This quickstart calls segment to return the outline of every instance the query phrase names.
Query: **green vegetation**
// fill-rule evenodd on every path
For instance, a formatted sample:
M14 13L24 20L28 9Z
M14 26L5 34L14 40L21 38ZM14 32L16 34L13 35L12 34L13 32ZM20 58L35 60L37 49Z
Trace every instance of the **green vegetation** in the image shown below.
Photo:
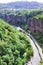
M35 9L31 11L30 12L28 17L30 18L34 18L34 17L43 13L43 10L37 9Z
M42 62L41 60L39 65L43 65L43 60Z
M4 9L0 9L0 13L5 14L10 14L15 15L24 16L25 14L29 14L31 10L12 10L14 9L11 10L7 9L9 10Z
M31 60L29 59L33 56L33 52L32 47L31 47L29 38L23 33L17 30L16 28L12 26L0 19L0 65L23 65L29 60Z
M17 10L19 11L15 11L16 15L23 16L28 15L29 14L31 10Z
M21 16L25 18L26 18L26 20L34 18L38 19L41 18L39 19L43 18L43 9L33 9L29 10L31 9L27 10L17 10L9 9L11 10L7 9L9 10L4 9L0 9L0 13L2 14L11 15L17 16Z
M3 14L12 14L13 16L14 12L13 10L9 10L8 8L8 10L4 9L0 9L0 13Z
M43 14L43 9L34 9L30 10L19 10L15 11L14 15L15 14L19 16L26 16L26 18L34 18L34 16L38 17L36 16Z
M43 13L41 14L40 14L34 17L34 18L39 19L43 18Z
M33 33L35 34L32 34L38 42L42 49L43 52L43 34L41 33L42 34L37 33Z

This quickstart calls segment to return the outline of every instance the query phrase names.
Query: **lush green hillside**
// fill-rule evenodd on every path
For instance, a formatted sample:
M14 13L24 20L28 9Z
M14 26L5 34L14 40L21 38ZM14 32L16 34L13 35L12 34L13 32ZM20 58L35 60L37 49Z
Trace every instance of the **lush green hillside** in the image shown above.
M29 60L31 60L29 59L33 56L33 52L32 47L31 47L29 38L23 33L19 31L14 27L6 23L2 20L0 18L0 65L24 65L24 63L25 63Z
M43 34L39 34L35 33L33 35L38 42L42 49L43 52Z

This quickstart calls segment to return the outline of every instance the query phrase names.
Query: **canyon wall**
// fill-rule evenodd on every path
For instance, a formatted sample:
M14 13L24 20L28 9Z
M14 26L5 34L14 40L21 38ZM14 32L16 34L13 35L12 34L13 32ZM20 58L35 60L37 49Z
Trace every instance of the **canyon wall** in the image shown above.
M39 33L43 33L43 19L38 19L34 18L32 19L28 19L27 24L28 25L29 25L30 30L33 32Z
M8 15L4 14L0 14L0 18L4 19L4 20L13 25L18 26L22 26L20 25L25 24L29 26L29 28L32 32L39 33L43 33L43 19L39 19L33 18L30 19L25 16L21 16L15 15L17 16L6 14Z

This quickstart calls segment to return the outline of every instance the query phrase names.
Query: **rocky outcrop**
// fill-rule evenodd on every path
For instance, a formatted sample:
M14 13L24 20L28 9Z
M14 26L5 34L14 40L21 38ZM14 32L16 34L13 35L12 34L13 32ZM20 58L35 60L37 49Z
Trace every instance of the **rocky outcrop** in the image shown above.
M34 18L32 19L28 19L27 24L28 25L29 25L30 30L33 32L39 33L43 33L43 19L38 19Z
M30 30L33 32L39 33L43 33L43 19L38 19L34 18L30 19L25 16L20 16L16 15L16 16L8 14L0 14L0 18L4 19L4 20L13 25L17 26L21 26L23 24L28 25Z
M26 17L24 16L20 16L16 15L16 16L8 14L0 14L0 18L4 19L4 20L13 25L15 25L19 26L21 24L25 24L26 22Z

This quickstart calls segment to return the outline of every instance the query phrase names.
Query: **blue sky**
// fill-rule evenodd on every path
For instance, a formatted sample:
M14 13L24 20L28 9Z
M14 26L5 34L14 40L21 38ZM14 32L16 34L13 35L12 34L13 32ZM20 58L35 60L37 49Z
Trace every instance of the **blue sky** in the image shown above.
M10 2L21 1L35 1L43 3L43 0L0 0L0 3L6 3Z

